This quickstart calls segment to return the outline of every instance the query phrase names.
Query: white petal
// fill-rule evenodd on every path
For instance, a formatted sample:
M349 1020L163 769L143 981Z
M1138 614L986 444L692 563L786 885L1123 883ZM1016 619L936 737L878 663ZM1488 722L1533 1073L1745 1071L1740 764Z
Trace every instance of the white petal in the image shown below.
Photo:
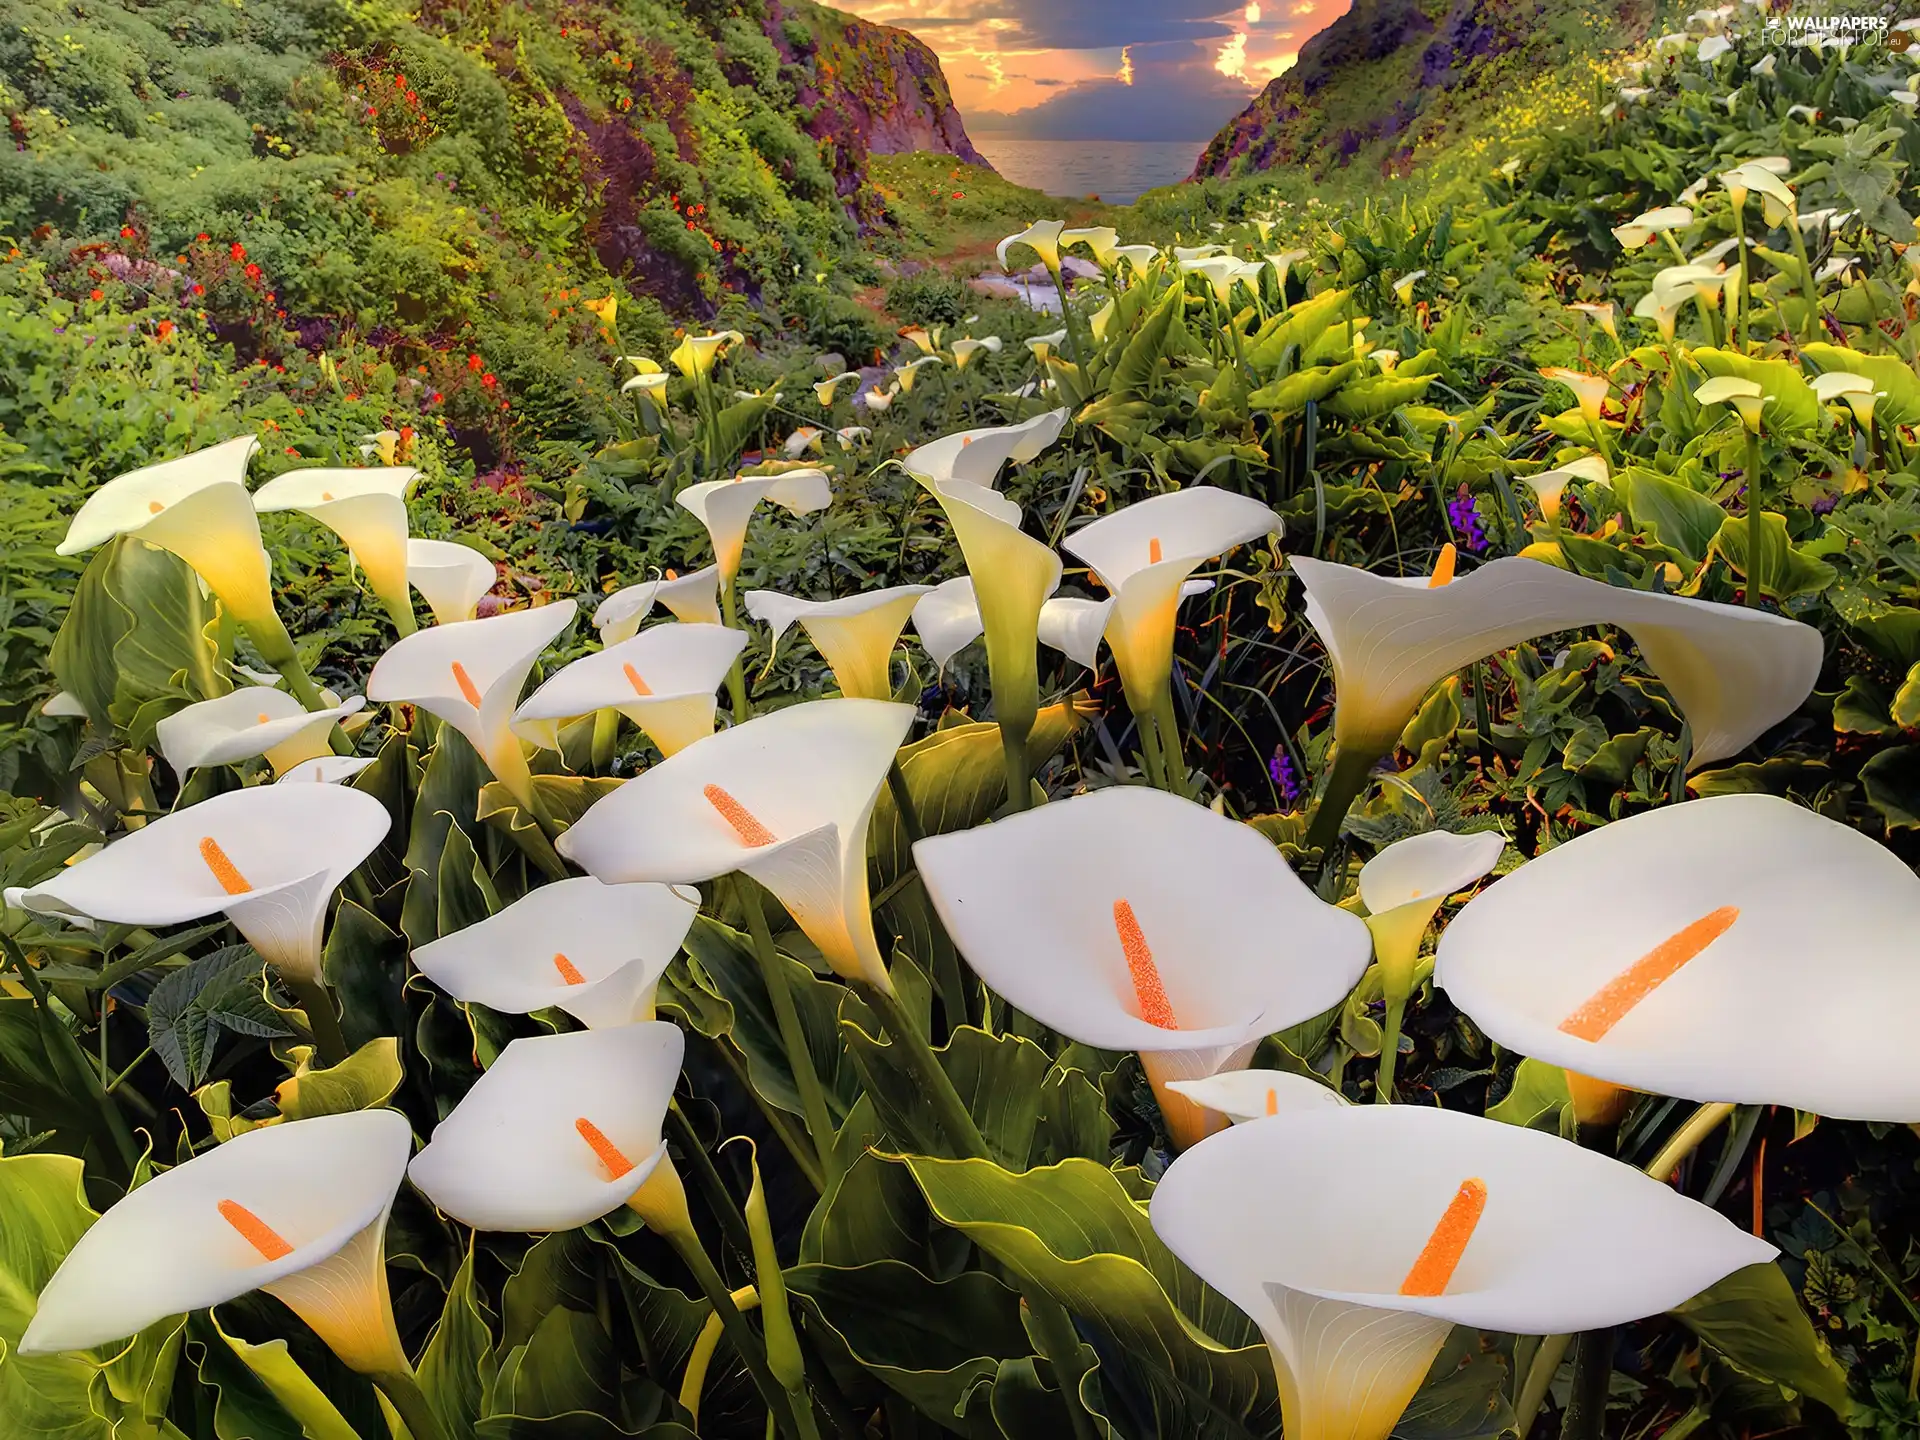
M1328 1084L1289 1072L1274 1070L1232 1070L1195 1080L1171 1081L1169 1087L1201 1106L1224 1113L1235 1123L1244 1123L1283 1113L1346 1105L1341 1093Z
M259 444L256 436L240 436L179 458L123 473L96 490L76 513L57 552L63 555L78 554L95 547L118 534L134 532L147 525L158 511L169 508L200 489L221 484L244 487L247 463Z
M991 488L1006 463L1027 463L1058 438L1069 412L1058 408L1012 426L984 427L950 434L911 451L902 462L910 474L937 481L959 481Z
M526 734L531 722L568 720L604 708L618 708L670 754L713 730L713 696L746 643L746 633L721 626L675 622L656 626L572 663L550 677L514 714L514 726Z
M169 765L181 776L201 766L226 764L263 755L285 746L309 751L292 758L298 764L327 750L326 736L333 724L365 706L364 697L353 697L343 704L320 711L307 711L295 697L273 687L251 686L187 706L161 720L156 727L156 740Z
M376 763L374 759L329 754L294 766L278 777L276 783L346 783L361 771Z
M414 1184L445 1213L477 1229L533 1231L570 1230L624 1205L666 1155L659 1131L681 1067L685 1040L677 1027L663 1022L642 1023L513 1040L438 1127L409 1170ZM576 1126L578 1119L588 1119L634 1168L615 1179Z
M392 1110L368 1110L258 1127L157 1176L117 1203L81 1237L44 1290L20 1348L24 1354L80 1350L123 1338L166 1316L216 1305L325 1261L384 1215L405 1172L413 1138L406 1118ZM293 1247L289 1254L270 1262L222 1216L217 1206L225 1199L241 1205Z
M1361 897L1370 912L1379 914L1416 900L1442 900L1487 875L1498 862L1506 841L1498 831L1462 835L1438 829L1393 842L1363 865L1358 881Z
M408 580L427 601L438 625L472 619L479 600L492 588L497 577L493 563L471 547L448 541L410 539L407 543Z
M701 482L681 490L675 500L704 523L712 541L721 578L729 579L737 573L751 511L763 499L781 505L795 515L804 515L827 507L833 498L828 476L821 470L811 468L764 476L740 476L733 479Z
M938 668L943 669L956 653L981 635L983 627L971 577L961 576L936 586L916 603L911 620L923 646Z
M1663 806L1583 834L1495 882L1460 911L1441 940L1435 981L1493 1039L1525 1054L1630 1088L1698 1100L1783 1105L1836 1118L1904 1122L1920 1120L1920 1071L1902 1028L1920 1004L1920 968L1911 963L1913 937L1920 932L1920 881L1893 853L1869 837L1778 797L1741 793ZM1630 1011L1599 1042L1580 1041L1558 1029L1571 1012L1664 940L1725 905L1739 909L1734 923ZM1604 923L1567 923L1570 885L1582 895L1606 895Z
M1296 556L1290 562L1305 584L1308 616L1327 648L1335 670L1337 721L1342 734L1366 735L1375 743L1391 745L1429 687L1457 669L1506 647L1556 631L1602 623L1617 624L1631 635L1692 725L1694 766L1736 753L1799 706L1817 678L1824 651L1819 632L1795 620L1751 609L1615 587L1524 558L1499 559L1436 589L1423 580L1390 579L1355 568Z
M656 884L607 885L590 876L540 886L488 919L417 948L412 956L421 973L459 1000L478 1002L507 1013L525 1013L558 1005L593 1027L652 1019L654 987L679 950L700 903L697 889ZM583 980L573 985L564 978L555 957L562 955Z
M1097 600L1075 597L1054 596L1043 602L1039 613L1037 636L1040 642L1063 653L1089 670L1097 668L1099 646L1115 602L1112 598Z
M749 614L769 626L774 649L789 626L799 623L832 669L844 695L856 698L891 699L890 658L901 632L920 597L930 593L932 586L905 585L864 592L831 601L813 601L765 590L748 591L743 600Z
M1633 1167L1542 1132L1427 1106L1372 1105L1286 1113L1215 1135L1174 1162L1155 1191L1150 1209L1154 1229L1181 1259L1253 1317L1271 1337L1284 1325L1273 1288L1520 1335L1566 1333L1625 1323L1673 1308L1738 1268L1772 1259L1776 1249ZM1485 1210L1443 1295L1404 1296L1398 1290L1464 1180L1479 1179L1487 1190ZM1313 1178L1340 1175L1337 1187Z
M1124 787L1078 796L975 829L923 840L913 848L922 880L953 941L984 980L1018 1008L1069 1037L1100 1048L1153 1051L1239 1045L1325 1011L1355 985L1369 960L1369 938L1360 919L1316 899L1265 837L1200 805L1145 787ZM1142 1018L1115 922L1115 903L1130 904L1182 1029L1164 1029Z

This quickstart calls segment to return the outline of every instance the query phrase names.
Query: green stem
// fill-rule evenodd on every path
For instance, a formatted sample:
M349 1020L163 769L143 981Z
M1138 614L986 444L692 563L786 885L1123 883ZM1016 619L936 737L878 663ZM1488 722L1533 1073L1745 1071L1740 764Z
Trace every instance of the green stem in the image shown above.
M1575 1338L1572 1382L1568 1404L1562 1423L1561 1440L1603 1440L1614 1345L1614 1329L1607 1328L1583 1332Z
M910 788L897 757L890 763L887 780L899 821L911 845L925 838L926 833L920 821Z
M1333 766L1309 825L1306 840L1307 847L1329 853L1338 836L1341 823L1354 802L1365 789L1372 766L1387 749L1341 744L1337 740Z
M1407 1000L1402 998L1387 1000L1374 1098L1376 1103L1392 1103L1394 1096L1394 1085L1399 1043Z
M801 1440L784 1391L768 1368L763 1344L732 1301L731 1292L703 1248L696 1233L690 1227L665 1231L666 1237L694 1277L751 1376L761 1396L779 1428Z
M1156 788L1169 789L1165 759L1161 749L1155 717L1150 711L1143 714L1137 714L1135 718L1141 744L1142 757L1149 783Z
M1819 330L1818 324L1821 313L1817 288L1797 215L1789 213L1787 226L1799 267L1803 290L1809 310L1799 337L1803 343L1817 337Z
M1700 1106L1645 1168L1644 1173L1657 1180L1663 1181L1723 1122L1732 1114L1735 1108L1731 1103L1717 1102Z
M0 946L31 996L50 1062L69 1072L68 1084L77 1084L92 1093L128 1177L138 1165L141 1152L113 1096L106 1091L101 1077L66 1025L53 1013L50 996L42 980L14 939L0 932Z
M596 711L591 743L591 768L596 775L603 775L609 773L616 755L616 745L621 715L617 709L607 707Z
M1095 1440L1096 1432L1079 1398L1079 1389L1087 1367L1080 1362L1081 1342L1065 1309L1049 1301L1036 1305L1033 1294L1025 1297L1040 1352L1051 1364L1077 1440Z
M1009 805L1015 813L1031 808L1030 772L1028 765L1025 735L1017 736L1004 722L1000 725Z
M1739 313L1737 319L1736 342L1739 352L1744 355L1747 349L1750 298L1747 263L1748 255L1744 227L1744 205L1735 205L1733 209L1733 218L1737 241L1735 253L1739 264L1739 278L1736 291Z
M320 1067L330 1067L345 1061L348 1052L331 996L325 985L317 980L301 980L282 974L282 978L307 1016Z
M727 1191L703 1143L676 1100L670 1104L667 1117L685 1159L693 1168L695 1180L709 1208L718 1219L727 1242L742 1254L751 1254L751 1239L743 1216Z
M1084 386L1087 372L1084 365L1078 332L1060 265L1056 261L1046 264L1061 303L1061 313L1069 351L1080 380Z
M378 1372L370 1377L390 1402L405 1425L413 1440L447 1440L447 1434L430 1402L411 1371Z
M745 909L754 948L774 1009L790 1070L800 1095L811 1140L824 1177L830 1183L839 1174L834 1140L837 1133L783 966L784 961L775 948L762 903L758 883L740 873L738 889Z
M1747 431L1746 457L1747 523L1747 554L1745 600L1748 607L1758 607L1761 603L1760 569L1761 559L1763 502L1760 471L1761 453L1760 438L1757 431L1750 427Z
M743 723L752 716L745 682L743 653L736 656L728 672L727 681L735 723ZM724 622L730 629L741 629L734 580L726 580L721 587L724 610Z
M1572 1335L1551 1335L1543 1338L1534 1356L1514 1408L1516 1434L1519 1440L1527 1440L1533 1421L1544 1402L1563 1357L1573 1339Z
M1160 690L1152 705L1152 723L1157 734L1166 789L1182 796L1186 795L1187 775L1181 739L1170 684Z
M399 639L417 633L417 621L413 612L410 593L404 603L398 599L381 601L383 606L395 626Z

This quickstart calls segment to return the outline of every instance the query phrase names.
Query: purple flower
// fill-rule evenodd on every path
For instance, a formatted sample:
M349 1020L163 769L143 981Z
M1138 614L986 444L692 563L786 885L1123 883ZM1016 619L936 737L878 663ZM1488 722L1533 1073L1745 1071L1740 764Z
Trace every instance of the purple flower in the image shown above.
M1284 803L1290 807L1300 799L1301 788L1293 771L1290 757L1280 750L1276 750L1269 762L1268 772Z
M1488 541L1478 515L1474 499L1463 483L1455 496L1447 502L1448 517L1460 541L1469 552L1478 553L1486 549Z

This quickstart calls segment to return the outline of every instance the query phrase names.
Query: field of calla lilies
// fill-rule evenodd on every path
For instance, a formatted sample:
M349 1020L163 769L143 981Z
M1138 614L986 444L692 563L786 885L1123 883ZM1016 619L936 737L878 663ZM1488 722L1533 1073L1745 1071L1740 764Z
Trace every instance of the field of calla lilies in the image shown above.
M611 1440L616 1437L1323 1440L1904 1437L1920 1433L1920 612L1920 252L1911 218L1919 25L1787 38L1729 4L1615 60L1589 114L1422 198L1333 207L1256 182L1161 192L1136 212L1165 244L1041 218L999 245L1000 300L910 324L886 365L720 330L625 354L616 299L594 303L608 370L605 443L463 535L443 427L336 428L264 444L237 401L60 513L40 646L13 620L7 669L41 690L13 745L0 836L0 1434L93 1440Z

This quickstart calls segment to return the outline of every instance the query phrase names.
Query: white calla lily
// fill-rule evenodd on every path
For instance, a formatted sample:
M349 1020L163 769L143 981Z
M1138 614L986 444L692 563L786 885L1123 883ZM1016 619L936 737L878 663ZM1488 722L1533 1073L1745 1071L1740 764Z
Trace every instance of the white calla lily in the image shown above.
M1058 438L1069 416L1066 408L1044 412L1015 425L978 428L949 434L912 450L901 463L911 474L930 481L960 481L992 489L1006 463L1028 463Z
M571 600L510 612L483 619L438 625L397 642L376 664L367 681L367 697L383 703L402 702L423 708L464 735L489 769L523 807L532 807L531 775L521 742L510 724L528 675L544 650L573 624L578 604Z
M190 565L228 610L276 652L266 657L276 665L291 657L291 644L273 609L268 559L245 480L247 465L260 442L249 434L174 459L121 474L94 491L75 514L56 553L63 555L82 554L123 533L170 551ZM286 640L284 658L277 642Z
M608 883L695 883L740 870L774 894L838 975L891 989L871 921L866 858L867 829L880 788L913 719L914 707L873 700L829 699L795 705L751 719L655 765L596 804L555 842L561 855Z
M681 1030L667 1022L643 1021L634 1024L514 1039L439 1125L408 1171L413 1182L441 1211L478 1230L547 1232L575 1228L628 1204L645 1213L654 1181L679 1192L661 1129L681 1067L685 1042Z
M1622 1087L1701 1101L1776 1104L1841 1119L1911 1123L1920 1119L1920 1077L1900 1028L1920 999L1920 970L1910 963L1911 939L1920 923L1920 879L1886 847L1846 826L1773 795L1733 793L1666 805L1584 833L1499 880L1461 910L1441 940L1435 980L1478 1026L1504 1046L1570 1070L1577 1104L1605 1105L1607 1088ZM1610 897L1604 924L1562 924L1569 885Z
M1583 372L1561 367L1548 367L1539 372L1543 378L1563 385L1575 395L1580 412L1590 426L1599 426L1603 404L1611 390L1611 382L1606 375Z
M902 585L828 601L813 601L765 590L748 591L743 599L748 614L771 628L770 649L776 651L785 630L798 622L833 672L844 697L889 700L893 693L890 670L892 652L919 599L934 588L926 585Z
M1044 364L1049 355L1066 343L1068 330L1062 328L1030 337L1023 342L1037 360Z
M476 1002L506 1013L528 1013L558 1006L592 1029L654 1019L655 994L660 978L677 955L698 910L701 895L694 887L644 883L607 885L592 877L578 877L540 886L489 918L414 949L412 958L422 974L458 1000Z
M407 493L421 474L416 468L384 466L345 469L311 468L289 470L254 491L253 502L258 513L298 511L332 530L347 546L353 562L366 574L369 586L388 611L403 636L415 628L409 582Z
M942 671L955 654L983 633L983 624L971 577L963 575L935 586L915 603L911 619L922 646Z
M715 364L730 347L745 344L745 336L735 329L704 336L686 335L669 356L669 360L687 379L704 380L709 376Z
M1555 526L1559 524L1564 493L1573 480L1584 480L1593 483L1607 483L1610 471L1604 458L1596 454L1578 458L1560 466L1520 478L1534 494L1540 505L1543 517Z
M1762 162L1749 162L1719 175L1720 182L1729 192L1736 206L1743 206L1749 193L1758 193L1762 198L1764 215L1769 226L1779 225L1794 213L1797 207L1797 199L1775 168Z
M1131 282L1143 278L1150 266L1159 258L1160 253L1157 247L1149 244L1116 245L1111 252L1114 262L1124 262L1129 267Z
M950 348L956 370L964 370L977 354L988 353L998 354L1003 347L1003 343L997 335L978 338L965 338L954 341Z
M277 777L276 783L312 783L341 784L349 781L360 772L376 763L374 758L328 754L294 765Z
M1397 300L1403 305L1410 302L1413 290L1418 281L1426 276L1427 270L1421 269L1410 273L1390 282L1390 286Z
M827 473L814 467L767 475L737 476L730 480L702 481L684 489L676 497L677 503L701 520L707 529L714 549L722 595L730 592L739 569L751 512L763 500L780 506L795 515L805 515L824 509L832 502L832 491Z
M1589 321L1600 326L1612 339L1618 340L1615 316L1615 308L1612 303L1580 302L1569 302L1566 308L1580 314Z
M717 691L747 643L745 632L718 625L677 622L657 626L574 661L551 676L512 715L515 732L547 749L559 749L558 731L561 724L601 710L616 710L641 730L668 756L713 733Z
M1464 577L1394 578L1297 555L1290 562L1305 586L1307 615L1328 651L1336 686L1336 775L1321 803L1328 820L1316 820L1316 840L1326 842L1375 759L1391 750L1428 688L1463 666L1520 642L1560 630L1612 623L1627 631L1691 724L1691 768L1736 753L1799 706L1816 681L1825 650L1818 630L1792 619L1757 610L1615 587L1519 556L1495 560Z
M1167 1088L1199 1106L1222 1114L1235 1125L1283 1113L1343 1106L1348 1103L1338 1090L1319 1080L1286 1071L1249 1069L1223 1072L1195 1080L1170 1080Z
M389 428L361 435L357 448L363 459L371 459L377 456L381 465L389 467L397 463L405 438L400 431Z
M1166 1086L1245 1066L1262 1037L1325 1011L1352 989L1367 965L1367 930L1353 915L1318 900L1260 833L1180 797L1138 786L1096 791L968 830L922 840L914 846L915 867L950 937L977 973L1012 1005L1067 1037L1098 1048L1139 1052L1175 1142L1192 1145L1220 1120Z
M610 646L632 638L657 602L682 622L717 625L722 623L719 599L720 570L716 563L677 577L670 571L666 578L625 587L603 599L591 617L603 643Z
M1684 228L1693 222L1693 211L1685 206L1668 206L1650 210L1613 229L1612 233L1625 250L1637 249L1649 243L1656 234Z
M1060 271L1060 248L1067 227L1059 220L1043 220L1030 223L1026 230L1002 239L996 247L996 260L1003 272L1009 269L1009 250L1016 245L1023 245L1033 250L1045 267L1056 274Z
M1185 582L1199 565L1242 544L1282 531L1281 517L1260 501L1215 487L1196 485L1140 501L1093 522L1066 538L1062 548L1088 564L1115 598L1105 633L1134 714L1148 715L1160 704L1170 681L1177 610Z
M155 733L160 750L177 774L183 777L192 769L265 756L277 777L301 763L331 754L329 735L334 724L361 710L366 700L358 695L325 710L308 711L292 695L271 686L247 686L217 698L188 705L159 721Z
M1119 241L1118 232L1112 227L1104 226L1090 226L1062 229L1057 241L1059 249L1063 250L1083 244L1102 268L1111 266Z
M1153 1229L1175 1254L1256 1321L1274 1356L1287 1440L1387 1440L1455 1324L1516 1334L1561 1334L1613 1326L1669 1310L1741 1268L1770 1261L1778 1252L1710 1209L1610 1157L1523 1127L1425 1106L1358 1106L1286 1113L1216 1135L1175 1161L1156 1187L1150 1207ZM1338 1187L1304 1183L1302 1176L1341 1175Z
M43 1290L20 1346L22 1355L81 1350L125 1338L168 1316L224 1303L261 1289L283 1301L352 1369L375 1376L410 1370L389 1303L384 1247L387 1218L412 1150L412 1127L396 1110L366 1110L256 1127L153 1177L106 1211L79 1239Z
M1097 669L1099 645L1105 636L1117 602L1112 595L1103 600L1056 595L1043 602L1038 619L1037 638L1041 643L1066 655L1089 670ZM1213 588L1213 582L1189 580L1180 587L1179 599L1183 600L1207 593Z
M851 381L857 385L861 377L858 371L846 371L814 383L813 388L817 402L824 408L832 405L842 386Z
M924 355L901 365L895 366L893 370L900 393L910 393L918 377L919 372L930 367L937 367L944 363L942 357L935 355Z
M491 590L498 576L493 562L471 547L455 542L411 538L407 543L407 572L410 585L426 599L438 625L474 619L479 600Z
M376 797L335 785L273 785L224 792L154 820L36 886L7 891L6 904L37 913L143 926L175 925L223 913L290 982L309 983L319 978L323 924L331 894L386 836L392 819Z
M821 450L821 440L823 432L819 427L809 426L800 426L791 432L781 446L783 458L790 460L796 460L809 449L817 453Z

